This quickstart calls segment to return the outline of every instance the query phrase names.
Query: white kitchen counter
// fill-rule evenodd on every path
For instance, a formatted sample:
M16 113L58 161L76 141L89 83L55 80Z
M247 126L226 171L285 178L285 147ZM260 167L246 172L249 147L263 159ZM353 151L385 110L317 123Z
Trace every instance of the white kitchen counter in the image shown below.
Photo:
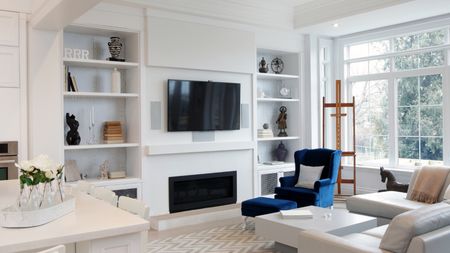
M75 211L61 218L44 225L38 227L14 229L0 227L0 252L4 253L22 251L48 247L56 245L80 242L77 246L77 253L82 247L83 252L109 252L106 248L101 249L96 245L100 244L115 248L113 252L137 252L142 251L142 240L141 232L149 230L149 222L135 215L129 213L100 200L96 199L91 196L82 193L76 195L76 204ZM10 205L16 201L19 189L17 180L10 180L8 181L0 181L0 209ZM120 237L126 238L126 242L120 243ZM123 250L117 251L118 247ZM117 244L117 247L111 244Z

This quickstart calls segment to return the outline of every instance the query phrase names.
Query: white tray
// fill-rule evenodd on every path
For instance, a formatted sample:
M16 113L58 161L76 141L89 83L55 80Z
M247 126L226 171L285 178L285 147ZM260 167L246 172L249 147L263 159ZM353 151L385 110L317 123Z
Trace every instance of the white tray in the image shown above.
M75 210L75 198L70 195L66 195L65 201L56 205L49 207L31 211L18 211L14 206L10 206L0 211L0 226L4 227L15 228L33 227L45 224L57 219Z

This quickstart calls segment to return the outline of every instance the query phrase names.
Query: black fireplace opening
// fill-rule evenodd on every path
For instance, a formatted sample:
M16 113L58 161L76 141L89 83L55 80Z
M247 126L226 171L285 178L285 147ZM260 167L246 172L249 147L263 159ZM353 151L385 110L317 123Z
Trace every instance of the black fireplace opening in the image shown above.
M228 172L212 173L204 174L183 176L169 177L169 209L170 213L185 211L209 207L211 207L236 203L237 199L237 188L236 171L232 171Z

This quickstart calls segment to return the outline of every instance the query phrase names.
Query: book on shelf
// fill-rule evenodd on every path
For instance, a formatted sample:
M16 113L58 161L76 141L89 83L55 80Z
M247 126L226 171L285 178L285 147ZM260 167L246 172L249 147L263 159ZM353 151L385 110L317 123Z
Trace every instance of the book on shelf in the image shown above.
M313 215L311 211L310 210L296 209L293 209L289 210L281 210L280 213L283 219L309 219L313 218Z
M69 72L67 72L67 76L65 84L67 84L67 88L66 91L71 92L78 92L78 87L76 81L75 76L74 76Z
M119 144L124 143L124 142L123 138L122 140L104 140L104 143L107 144Z
M63 90L67 92L68 90L68 73L69 67L66 65L65 64L64 71L64 83Z
M107 126L119 126L120 128L121 124L121 121L106 121L105 124Z
M71 75L71 78L73 89L72 91L76 92L80 91L79 90L76 79L74 75Z
M270 129L258 129L257 134L258 138L270 138L274 136L273 133L274 132Z
M120 121L106 121L105 123L104 121L103 139L105 144L113 144L124 143L124 138L123 133L122 126Z

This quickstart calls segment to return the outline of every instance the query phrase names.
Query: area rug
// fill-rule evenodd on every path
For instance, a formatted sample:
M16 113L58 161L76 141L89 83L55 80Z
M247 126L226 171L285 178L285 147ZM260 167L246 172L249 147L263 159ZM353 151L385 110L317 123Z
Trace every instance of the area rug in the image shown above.
M226 226L208 229L202 231L190 233L164 239L151 241L147 245L147 253L215 253L275 253L273 241L269 241L255 235L254 229L243 230L241 224L235 224Z

